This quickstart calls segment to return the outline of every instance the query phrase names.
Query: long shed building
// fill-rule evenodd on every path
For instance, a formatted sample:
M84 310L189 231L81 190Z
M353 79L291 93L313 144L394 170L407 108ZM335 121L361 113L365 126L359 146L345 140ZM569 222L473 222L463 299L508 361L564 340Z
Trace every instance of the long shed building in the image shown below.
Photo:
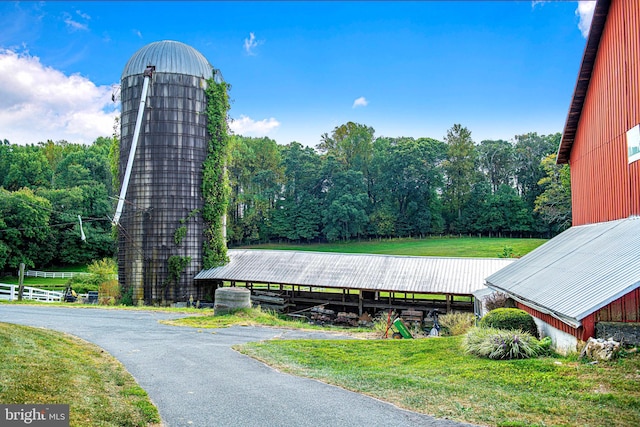
M237 249L228 251L230 262L224 266L201 271L195 278L196 286L213 289L225 282L235 284L239 282L256 292L273 291L285 296L293 311L323 303L345 311L374 314L377 310L390 309L413 309L423 311L438 309L448 312L452 310L469 311L473 310L472 293L485 287L483 278L514 262L510 259L425 257L268 250L245 250ZM445 300L435 296L446 295Z

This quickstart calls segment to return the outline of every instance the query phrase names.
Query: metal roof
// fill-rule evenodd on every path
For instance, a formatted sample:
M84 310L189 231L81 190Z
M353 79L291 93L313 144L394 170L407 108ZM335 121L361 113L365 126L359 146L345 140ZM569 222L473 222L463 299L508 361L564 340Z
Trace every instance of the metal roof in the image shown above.
M523 303L555 317L575 327L579 326L582 319L640 286L640 217L631 217L626 219L572 227L512 264L486 278L487 286L505 292Z
M475 291L484 287L484 278L511 263L512 259L451 258L329 253L269 250L238 250L228 250L230 261L227 265L202 271L195 276L195 280L212 279L217 280L311 286L315 287L357 289L417 293L428 293L468 295Z
M199 77L209 78L212 77L213 67L202 54L192 47L177 41L164 40L148 44L137 51L128 61L122 73L121 79L134 75L142 74L147 66L154 65L156 73L165 73L184 74Z
M578 75L564 129L557 156L557 164L564 164L568 163L571 150L584 104L597 54L600 41L610 6L611 0L598 0L596 4L587 42L584 51L580 70Z

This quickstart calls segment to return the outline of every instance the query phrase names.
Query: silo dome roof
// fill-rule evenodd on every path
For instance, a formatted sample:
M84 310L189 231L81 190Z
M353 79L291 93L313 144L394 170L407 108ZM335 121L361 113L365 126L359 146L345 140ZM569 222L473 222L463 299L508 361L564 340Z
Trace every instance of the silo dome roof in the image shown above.
M167 73L183 74L207 78L212 77L213 68L207 60L202 54L192 47L180 42L166 40L151 43L138 50L129 60L125 66L121 78L139 74L142 74L147 66L152 65L156 67L154 72Z

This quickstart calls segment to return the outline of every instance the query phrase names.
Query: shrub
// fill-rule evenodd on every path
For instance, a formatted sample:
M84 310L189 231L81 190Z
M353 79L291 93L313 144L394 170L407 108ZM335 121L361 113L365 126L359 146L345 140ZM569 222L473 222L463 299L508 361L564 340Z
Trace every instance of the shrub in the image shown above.
M84 294L90 291L97 291L99 287L99 283L96 283L93 277L85 275L80 276L75 276L70 279L66 282L66 286L71 286L74 291L79 294Z
M537 326L531 315L523 310L514 308L498 308L487 313L481 320L479 325L482 327L510 330L520 330L528 333L536 337L538 336Z
M467 332L468 329L475 325L475 318L474 314L470 313L449 313L439 317L439 322L441 326L447 329L449 335L461 335Z
M494 292L487 297L484 301L484 303L488 311L491 311L498 308L502 308L506 306L507 299L508 299L507 295L501 292Z
M110 301L109 297L114 297L113 302L116 303L120 293L117 278L117 265L114 259L105 258L101 260L92 262L87 269L89 273L88 275L75 276L67 282L67 285L71 285L72 289L79 294L83 294L89 291L99 291L100 294L104 293L107 298L104 302Z
M492 328L478 328L474 327L468 331L463 342L466 352L481 357L492 359L522 359L535 357L545 351L538 340L530 334L521 331L507 330Z
M114 305L120 298L120 286L117 279L113 279L102 282L99 287L99 305Z

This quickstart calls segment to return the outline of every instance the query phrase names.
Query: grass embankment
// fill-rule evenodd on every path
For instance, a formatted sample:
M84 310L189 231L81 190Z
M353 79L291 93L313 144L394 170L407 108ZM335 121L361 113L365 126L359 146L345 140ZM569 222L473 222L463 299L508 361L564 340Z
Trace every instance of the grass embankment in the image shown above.
M347 341L321 340L272 341L235 346L237 350L288 373L313 378L387 401L408 409L438 417L485 425L512 426L543 426L554 425L577 426L623 426L640 425L640 356L636 354L613 362L594 365L581 362L574 358L549 358L503 361L481 359L461 351L461 337L444 337L437 339L407 340L351 340Z
M182 326L206 329L223 328L234 326L265 326L292 329L320 330L325 331L347 332L354 334L370 332L369 328L350 328L328 325L324 326L311 324L307 321L292 319L276 313L263 311L259 309L242 309L230 314L218 316L214 316L212 310L201 310L201 315L172 320L163 320L159 322L175 326Z
M147 426L161 422L158 412L144 391L118 361L96 346L73 337L57 332L4 323L0 323L0 358L2 365L0 372L0 402L7 404L33 403L38 404L70 404L70 426Z
M514 256L522 256L546 242L546 239L490 238L452 237L431 237L422 239L405 238L362 241L353 241L341 243L293 244L265 244L237 247L239 248L289 250L326 252L382 254L418 256L465 257L482 257L495 258L503 255L505 248L511 248Z

